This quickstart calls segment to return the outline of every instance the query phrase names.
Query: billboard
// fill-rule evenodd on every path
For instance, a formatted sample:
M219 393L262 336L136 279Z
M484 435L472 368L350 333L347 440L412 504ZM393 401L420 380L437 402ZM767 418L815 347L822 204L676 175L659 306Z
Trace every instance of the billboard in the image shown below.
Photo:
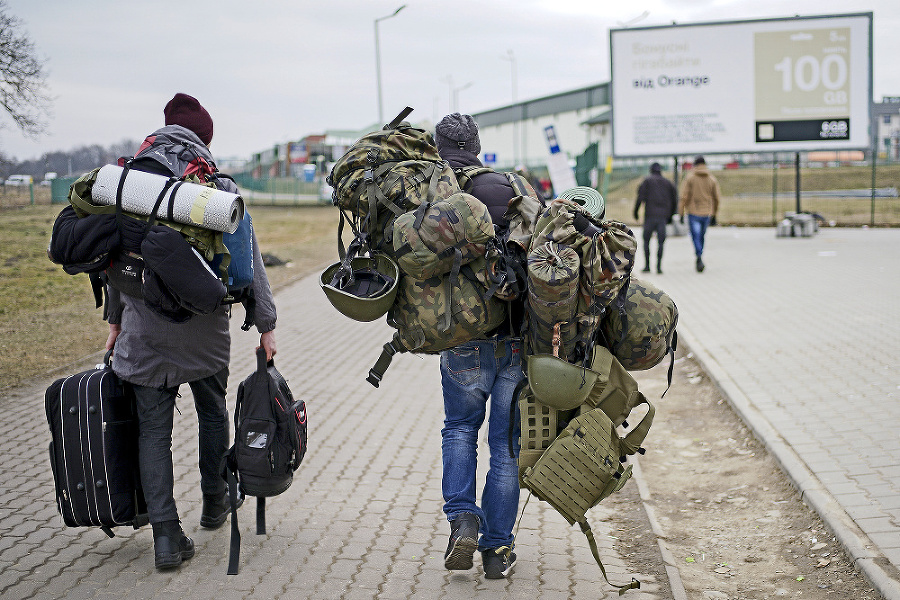
M872 87L872 13L678 25L610 30L613 155L618 156L644 156L869 148Z

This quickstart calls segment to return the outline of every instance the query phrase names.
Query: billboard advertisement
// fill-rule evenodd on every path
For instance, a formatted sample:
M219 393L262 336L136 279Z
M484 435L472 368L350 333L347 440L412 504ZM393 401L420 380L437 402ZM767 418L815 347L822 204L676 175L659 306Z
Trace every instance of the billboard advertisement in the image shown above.
M872 13L692 24L610 30L613 155L618 156L644 156L869 148L872 87Z

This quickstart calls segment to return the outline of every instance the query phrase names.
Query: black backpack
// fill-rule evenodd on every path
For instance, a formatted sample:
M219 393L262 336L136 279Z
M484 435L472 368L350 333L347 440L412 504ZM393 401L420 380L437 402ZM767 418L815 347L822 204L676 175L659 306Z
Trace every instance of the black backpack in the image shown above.
M294 473L302 462L307 446L307 416L305 402L301 399L295 401L285 380L275 367L273 361L266 361L266 350L260 346L257 350L257 369L242 382L238 389L234 419L235 425L234 443L226 457L225 476L228 482L231 507L231 542L228 574L237 574L240 540L237 518L238 494L257 497L257 535L265 535L265 498L281 494L290 487Z

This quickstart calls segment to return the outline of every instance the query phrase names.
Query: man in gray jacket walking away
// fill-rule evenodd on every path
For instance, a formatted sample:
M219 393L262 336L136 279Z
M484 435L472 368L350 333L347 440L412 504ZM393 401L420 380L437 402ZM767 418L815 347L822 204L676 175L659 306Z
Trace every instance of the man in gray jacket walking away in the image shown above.
M109 336L106 347L114 350L113 370L134 390L139 420L139 464L142 484L154 537L155 566L159 569L173 568L195 555L193 542L182 530L174 497L174 475L172 451L172 436L177 395L181 384L188 383L192 391L199 421L199 460L203 505L200 526L217 529L227 518L226 485L222 476L223 460L229 444L229 418L225 400L230 358L230 306L221 306L210 314L194 314L185 322L172 322L151 309L143 300L110 287ZM146 170L160 173L181 175L215 168L208 146L212 138L213 123L208 113L194 97L178 93L164 108L166 126L149 135L137 154L153 158ZM270 359L276 352L275 336L276 310L257 240L253 234L254 272L252 287L255 299L254 323L260 333L260 344ZM220 189L237 194L237 187L228 178L213 179Z
M638 222L640 205L644 204L643 245L645 260L644 272L651 272L650 240L655 232L657 236L657 273L662 274L661 264L666 233L666 226L678 210L676 189L672 183L662 175L660 163L654 162L650 167L650 175L643 180L638 189L636 203L634 209L634 217Z

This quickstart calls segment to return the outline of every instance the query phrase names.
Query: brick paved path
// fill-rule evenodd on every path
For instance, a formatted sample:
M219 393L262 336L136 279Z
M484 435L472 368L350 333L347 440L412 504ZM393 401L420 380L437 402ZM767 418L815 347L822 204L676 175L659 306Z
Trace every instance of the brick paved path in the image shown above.
M153 568L151 529L120 529L112 540L96 529L66 529L57 515L47 452L49 435L43 411L44 380L11 391L1 397L0 478L3 501L0 510L0 598L79 599L186 598L192 600L246 598L374 599L439 598L617 598L603 580L581 533L546 505L532 498L518 535L516 572L509 581L484 580L477 557L474 571L450 574L442 564L449 529L441 511L440 474L440 430L443 418L437 357L398 355L377 391L364 378L391 332L383 322L364 324L346 319L330 306L312 276L278 292L277 364L296 396L306 400L310 419L309 452L287 493L267 501L267 537L255 536L253 499L239 511L242 540L240 575L226 576L229 527L214 531L201 529L196 417L188 386L182 386L175 431L176 497L184 527L197 546L197 555L178 570L160 573ZM643 582L643 590L628 593L633 600L655 600L656 582L615 555L610 535L615 523L602 505L589 514L611 581L625 583L634 575ZM241 380L253 370L258 334L239 331L240 318L234 317L229 405Z

